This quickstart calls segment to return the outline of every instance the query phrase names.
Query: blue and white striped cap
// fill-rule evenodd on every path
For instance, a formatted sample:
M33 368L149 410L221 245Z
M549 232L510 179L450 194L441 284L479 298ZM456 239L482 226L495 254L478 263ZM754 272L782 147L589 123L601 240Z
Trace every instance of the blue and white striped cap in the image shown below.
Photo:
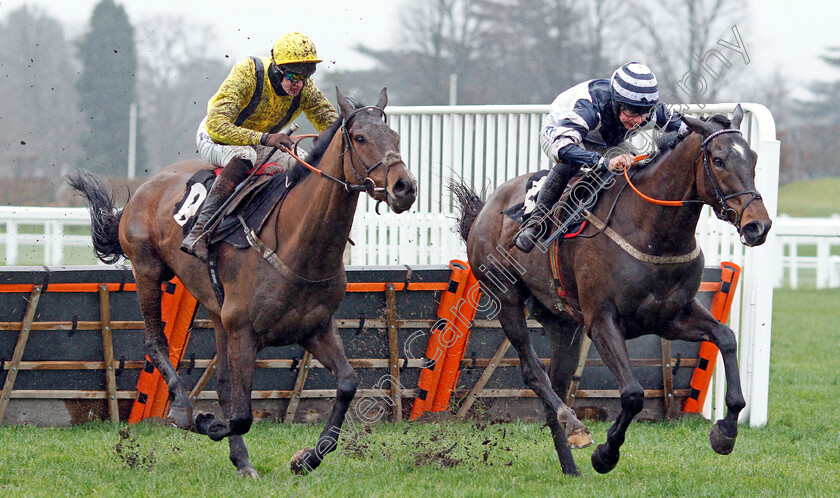
M654 74L647 66L637 62L629 62L622 66L613 73L611 80L611 89L614 100L631 108L646 110L658 103L658 85Z

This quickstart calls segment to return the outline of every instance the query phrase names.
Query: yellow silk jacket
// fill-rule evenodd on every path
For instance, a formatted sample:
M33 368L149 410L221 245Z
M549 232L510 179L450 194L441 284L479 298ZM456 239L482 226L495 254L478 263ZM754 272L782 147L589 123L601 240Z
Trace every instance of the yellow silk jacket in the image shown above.
M215 142L230 145L259 145L262 134L272 129L288 112L294 98L288 95L278 96L269 80L268 69L271 60L267 57L262 57L264 72L262 91L258 104L252 113L239 126L235 123L243 110L248 106L257 87L256 64L252 58L243 59L235 65L216 93L208 102L206 128L209 135ZM287 122L290 123L303 112L319 133L328 128L339 116L332 105L322 92L316 87L311 78L306 81L300 95L300 105Z

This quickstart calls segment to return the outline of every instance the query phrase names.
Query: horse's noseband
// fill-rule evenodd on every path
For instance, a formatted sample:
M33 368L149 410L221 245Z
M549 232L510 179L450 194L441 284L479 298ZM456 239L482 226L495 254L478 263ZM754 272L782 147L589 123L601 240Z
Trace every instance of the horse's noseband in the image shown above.
M707 147L711 139L726 133L735 133L742 134L740 130L728 128L716 131L708 136L701 145L701 149L698 155L703 154L703 163L706 173L710 180L717 201L721 206L720 210L713 210L718 218L733 224L740 235L740 222L746 209L753 201L762 199L761 195L755 190L747 190L734 193L728 195L724 195L715 177L712 172L711 163ZM743 195L751 195L750 199L745 203L739 212L727 205L726 201L730 199L742 196ZM729 219L730 214L734 214L734 220Z

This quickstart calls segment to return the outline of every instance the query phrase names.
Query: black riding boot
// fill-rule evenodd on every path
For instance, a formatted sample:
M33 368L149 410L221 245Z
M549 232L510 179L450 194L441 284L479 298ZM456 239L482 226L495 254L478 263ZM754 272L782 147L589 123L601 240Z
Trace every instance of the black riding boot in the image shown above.
M252 165L250 161L234 158L224 168L214 182L202 206L195 223L183 241L180 248L184 253L191 254L207 264L208 256L208 240L209 234L205 232L205 227L208 221L232 194L239 183L247 177Z
M546 229L544 233L540 233L541 219L550 211L561 196L569 181L576 172L576 168L570 164L558 163L548 172L537 198L537 205L531 215L514 237L515 246L523 252L528 253L533 249L538 238L543 239L549 235L550 230Z

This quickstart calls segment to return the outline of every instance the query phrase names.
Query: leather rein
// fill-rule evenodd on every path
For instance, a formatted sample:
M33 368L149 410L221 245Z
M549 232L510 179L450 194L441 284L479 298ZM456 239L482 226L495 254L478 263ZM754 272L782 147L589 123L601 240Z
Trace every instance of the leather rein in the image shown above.
M717 217L732 224L740 235L740 222L746 209L753 201L762 199L761 195L755 190L747 190L725 195L711 169L711 162L707 146L713 138L726 133L735 133L742 134L740 130L734 129L723 129L714 132L704 139L701 145L700 150L694 160L695 164L701 153L703 157L702 161L706 175L711 183L715 199L721 206L720 210L713 209ZM650 198L639 191L632 183L626 168L624 174L628 184L643 199L654 204L666 206L683 206L691 202L703 202L701 201L669 201ZM728 200L739 197L744 195L751 195L750 199L744 204L739 212L727 204ZM730 214L734 214L734 220L729 219Z

